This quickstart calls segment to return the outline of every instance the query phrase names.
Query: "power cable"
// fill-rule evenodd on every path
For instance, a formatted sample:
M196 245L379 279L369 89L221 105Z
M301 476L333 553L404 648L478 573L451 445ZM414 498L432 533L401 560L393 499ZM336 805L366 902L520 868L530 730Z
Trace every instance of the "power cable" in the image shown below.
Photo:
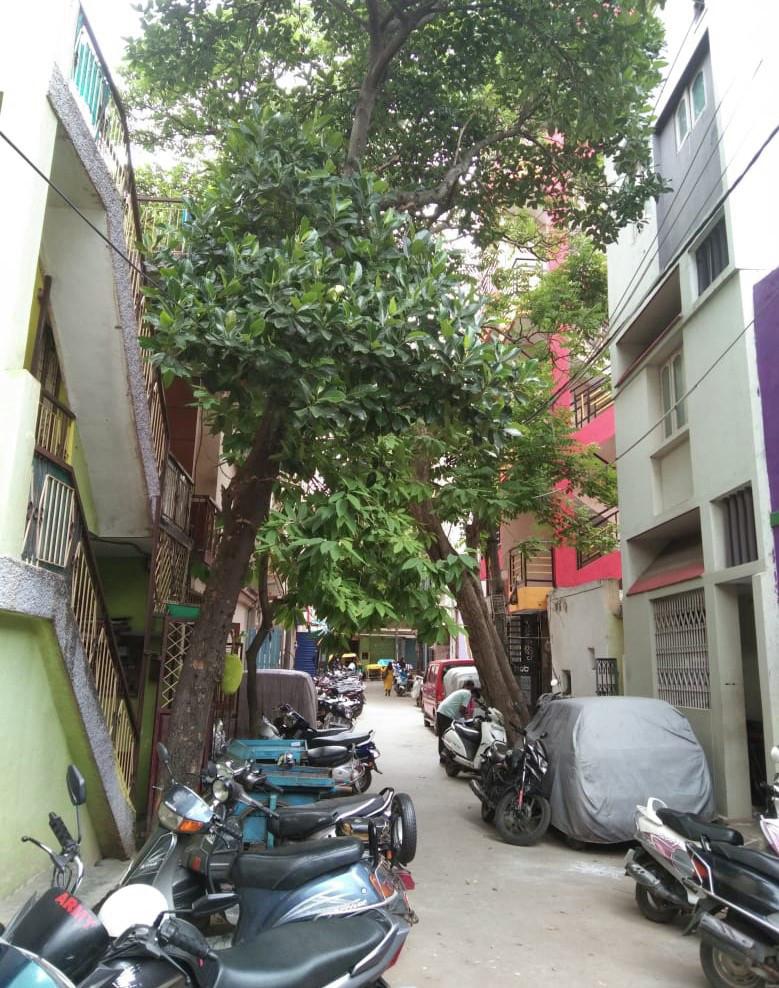
M647 249L658 243L657 248L639 262L616 304L610 323L622 316L629 297L629 293L637 277L644 274L649 265L659 253L659 237L671 215L675 200L692 172L692 168L702 148L706 136L716 121L718 112L733 86L735 79L720 100L711 120L704 131L701 141L675 193L667 213L657 230ZM571 375L557 387L553 393L536 412L530 413L535 417L553 405L571 386L597 359L620 332L621 322L607 337ZM733 114L704 162L704 166L712 159L723 139L736 113L735 107ZM667 232L672 230L682 215L681 209L689 200L696 187L692 187L682 202ZM638 311L656 286L652 284L632 311ZM763 63L762 57L756 65L749 80L752 81ZM691 222L695 220L705 207L705 201L696 212ZM668 266L668 270L681 256L682 249ZM720 172L720 180L724 177L730 162ZM690 241L685 242L685 248Z
M673 267L705 228L711 218L724 204L735 191L779 132L779 123L772 130L734 182L720 197L705 217L683 243L667 266L667 271ZM563 382L547 400L522 421L526 424L531 423L541 414L553 405L577 377L581 375L613 341L621 330L623 323L620 323L578 369L576 373ZM633 311L638 311L657 286L654 284L649 287L635 307ZM696 219L701 210L696 211Z
M0 129L0 136L33 170L83 221L110 248L120 257L135 271L141 275L148 283L161 290L162 286L148 275L144 268L137 264L128 256L99 229L78 207L21 149L5 132Z

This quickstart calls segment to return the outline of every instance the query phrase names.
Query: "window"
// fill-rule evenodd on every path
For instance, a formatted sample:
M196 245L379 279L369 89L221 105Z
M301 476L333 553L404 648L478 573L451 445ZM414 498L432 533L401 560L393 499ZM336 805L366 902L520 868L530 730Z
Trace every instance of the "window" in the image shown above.
M758 555L754 516L754 511L751 488L747 486L720 500L725 513L725 533L726 567L736 566L756 560Z
M707 104L707 90L703 68L701 67L695 73L689 86L682 92L674 114L677 150L681 147L691 131L704 112Z
M698 293L702 294L728 265L729 261L725 220L721 218L695 251L698 285Z
M676 136L677 148L681 147L690 130L689 112L686 91L682 96L677 107L675 114Z
M693 125L697 121L703 112L706 106L706 89L703 71L701 68L696 74L690 87L690 99Z
M710 708L710 680L704 590L697 589L652 601L653 611L658 697L678 707L705 709Z
M660 368L660 378L661 398L664 415L663 423L665 438L669 437L687 424L686 407L683 398L685 389L683 359L682 352L678 351Z

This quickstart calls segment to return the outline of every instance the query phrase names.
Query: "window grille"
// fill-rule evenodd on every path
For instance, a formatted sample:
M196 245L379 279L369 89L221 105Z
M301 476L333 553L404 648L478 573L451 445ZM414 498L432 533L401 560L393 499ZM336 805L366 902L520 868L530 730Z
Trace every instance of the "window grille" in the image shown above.
M521 547L512 548L509 555L510 582L512 588L519 586L549 586L553 585L554 572L551 542L540 544L548 546L532 554L525 553Z
M721 500L725 513L726 566L732 567L756 560L758 556L753 504L751 488L747 486Z
M710 708L710 678L706 626L706 614L703 589L697 589L653 601L655 645L657 669L657 688L659 698L679 707L706 709Z
M45 477L37 509L37 527L34 560L37 564L44 564L64 569L69 565L74 523L74 488L48 473Z
M725 222L724 218L719 221L700 245L695 252L698 281L698 293L702 293L718 276L727 266L729 262Z
M616 658L596 658L595 662L596 684L596 696L612 696L619 695L618 666Z

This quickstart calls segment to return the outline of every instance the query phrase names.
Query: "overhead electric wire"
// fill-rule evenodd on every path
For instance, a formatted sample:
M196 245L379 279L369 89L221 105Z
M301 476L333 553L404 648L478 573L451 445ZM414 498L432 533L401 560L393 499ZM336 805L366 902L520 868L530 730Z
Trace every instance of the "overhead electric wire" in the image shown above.
M161 288L160 284L150 277L143 267L137 264L128 256L87 217L71 199L38 167L4 131L0 128L0 136L35 172L83 221L109 247L135 271L143 276L145 280L158 289Z
M778 124L761 145L734 182L719 199L683 243L666 267L666 271L670 271L708 224L712 216L718 211L740 184L779 131ZM618 324L578 368L539 406L522 422L530 423L554 404L595 361L618 335L627 319ZM657 249L640 263L617 304L619 305L625 297L640 268L654 260L659 251L659 244ZM645 292L632 311L637 313L656 288L658 282L654 282ZM688 232L706 205L705 202L696 212L687 229ZM732 162L728 162L720 175L721 179ZM691 189L682 205L687 202L694 189ZM724 129L722 134L712 155L724 136ZM678 213L670 230L682 213ZM658 239L657 232L652 242Z

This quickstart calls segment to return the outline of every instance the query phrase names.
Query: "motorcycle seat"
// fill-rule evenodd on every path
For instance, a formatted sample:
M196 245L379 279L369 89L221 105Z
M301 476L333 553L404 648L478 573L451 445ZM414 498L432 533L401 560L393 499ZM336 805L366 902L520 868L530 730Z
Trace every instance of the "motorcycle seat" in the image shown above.
M309 748L307 754L309 764L324 767L328 767L337 766L349 760L352 756L350 750L343 746L325 746L321 747Z
M382 810L386 798L380 794L334 797L325 797L315 805L322 809L336 809L339 818L345 816L369 816ZM277 811L281 814L286 814L289 810L284 809Z
M774 881L779 882L779 859L775 855L746 848L723 843L713 843L711 846L714 856L722 857L733 863L760 873L768 877Z
M324 828L333 826L340 820L360 816L369 816L382 810L385 803L384 797L377 795L363 795L321 801L317 804L298 807L285 807L277 810L278 819L269 818L268 829L275 836L282 838L304 838Z
M370 741L373 735L373 731L366 731L362 732L339 732L306 738L309 749L316 746L317 748L330 745L361 745Z
M311 805L299 807L282 808L277 811L278 818L268 818L268 831L277 837L293 839L306 837L324 828L334 827L341 815L336 809L324 809Z
M658 808L657 813L660 820L678 833L690 840L699 842L702 836L712 841L721 842L732 845L743 845L743 837L737 830L721 825L705 822L695 815L667 808Z
M476 727L470 726L465 722L455 721L453 725L457 734L466 741L471 742L481 740L481 730Z
M290 923L270 930L243 944L216 952L219 966L214 988L277 988L281 985L311 986L329 984L340 980L363 958L378 947L390 928L387 920L377 914L345 918L324 918L302 923Z
M272 848L264 851L241 854L236 858L231 871L231 877L236 888L256 888L274 890L290 890L295 889L324 874L350 867L361 859L364 850L362 842L349 837L324 839Z

